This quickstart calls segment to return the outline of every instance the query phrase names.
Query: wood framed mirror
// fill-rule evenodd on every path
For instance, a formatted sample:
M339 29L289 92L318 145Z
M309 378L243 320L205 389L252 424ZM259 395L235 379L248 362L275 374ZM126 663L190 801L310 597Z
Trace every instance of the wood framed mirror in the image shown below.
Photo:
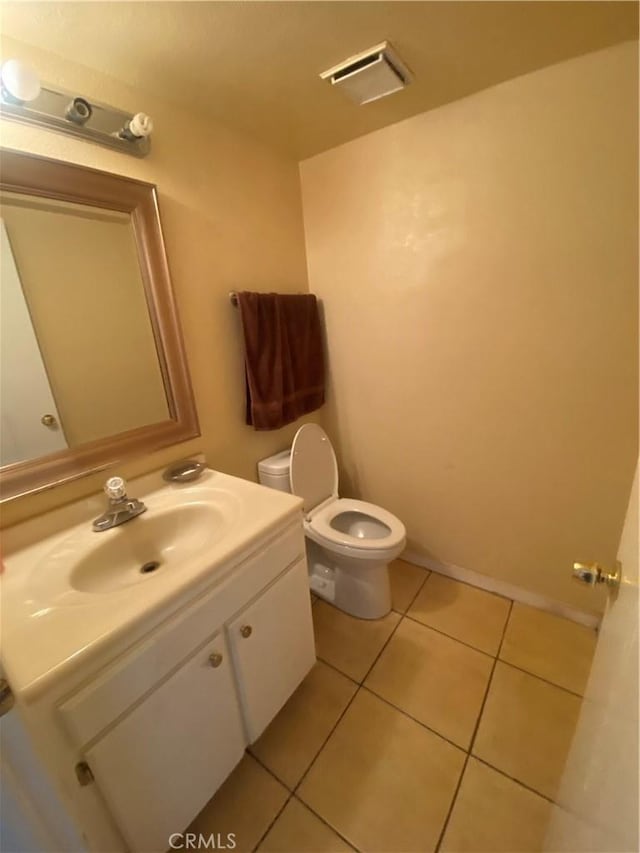
M134 179L14 151L2 150L0 167L1 236L0 319L0 497L2 501L40 491L105 468L126 456L145 453L199 436L199 425L165 251L155 186Z

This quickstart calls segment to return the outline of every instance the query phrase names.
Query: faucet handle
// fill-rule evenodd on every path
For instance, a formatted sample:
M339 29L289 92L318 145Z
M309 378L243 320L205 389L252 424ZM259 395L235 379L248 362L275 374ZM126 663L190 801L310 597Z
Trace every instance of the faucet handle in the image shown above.
M126 484L124 479L115 475L107 480L104 487L104 491L110 500L119 500L126 496Z

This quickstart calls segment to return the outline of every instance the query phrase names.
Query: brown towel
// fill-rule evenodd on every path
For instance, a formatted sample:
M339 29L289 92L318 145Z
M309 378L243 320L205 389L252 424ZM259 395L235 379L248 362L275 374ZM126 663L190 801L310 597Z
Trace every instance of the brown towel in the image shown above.
M281 295L274 293L240 292L238 298L244 337L247 399L246 422L257 430L277 429L318 408L324 403L324 361L317 301L314 294L292 295Z

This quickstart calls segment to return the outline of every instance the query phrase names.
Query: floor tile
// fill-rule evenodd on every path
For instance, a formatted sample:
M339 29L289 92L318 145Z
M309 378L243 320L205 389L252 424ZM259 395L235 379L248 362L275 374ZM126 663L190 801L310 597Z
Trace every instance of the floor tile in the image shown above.
M484 697L494 661L491 657L405 617L401 623L365 681L365 686L415 718L465 749L469 747Z
M545 679L582 695L585 689L598 636L594 630L558 616L515 602L508 624L500 658Z
M548 801L471 757L469 759L440 850L444 853L529 853L543 850L546 829L550 820L552 805Z
M446 818L464 762L463 752L365 690L360 690L298 789L298 796L358 849L373 853L377 851L434 851Z
M316 650L318 657L334 666L357 682L362 680L399 621L401 616L393 611L382 619L376 620L364 620L353 617L322 601L318 601L312 610L315 632Z
M251 752L289 788L294 788L298 783L357 689L357 684L334 669L319 661L259 739L251 748Z
M510 600L432 572L409 610L409 615L422 623L493 655L497 654L500 642L509 611Z
M256 846L286 801L289 795L288 791L250 756L246 755L209 802L195 819L187 831L205 835L216 834L223 838L230 833L235 834L236 850L240 853L254 850Z
M552 799L556 794L577 721L581 703L580 698L564 690L498 661L493 677L472 752L498 769Z
M263 853L344 853L354 849L346 842L296 798L292 798L274 824L257 850Z
M400 559L396 559L390 563L389 568L390 583L391 587L392 607L396 611L405 613L421 586L429 575L429 571L423 568Z

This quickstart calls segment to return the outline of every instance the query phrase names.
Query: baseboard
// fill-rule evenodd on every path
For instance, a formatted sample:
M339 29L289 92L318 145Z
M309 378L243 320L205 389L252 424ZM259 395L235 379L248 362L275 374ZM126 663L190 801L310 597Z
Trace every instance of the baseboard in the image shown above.
M489 592L495 593L513 600L554 614L594 629L599 626L601 618L594 614L578 610L558 601L509 583L495 579L475 571L450 564L445 564L431 558L427 558L407 549L402 553L401 558L407 561Z

